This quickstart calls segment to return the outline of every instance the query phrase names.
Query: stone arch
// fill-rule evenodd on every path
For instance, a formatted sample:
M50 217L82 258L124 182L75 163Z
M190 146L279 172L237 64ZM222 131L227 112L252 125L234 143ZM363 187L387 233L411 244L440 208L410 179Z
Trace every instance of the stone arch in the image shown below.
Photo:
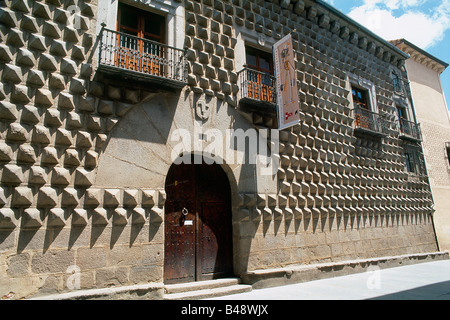
M193 161L174 162L170 167L166 177L165 188L167 199L164 214L164 236L165 250L164 275L165 281L173 282L186 281L198 281L233 276L238 269L234 258L239 248L238 239L233 231L233 211L231 189L236 190L236 183L230 182L229 175L234 178L231 170L225 170L230 167L221 161L208 161L208 157L192 152L188 157ZM185 219L190 224L182 224ZM185 210L185 216L181 215Z
M190 95L182 91L180 95L166 94L154 95L151 100L134 105L115 125L109 136L96 170L96 177L89 193L99 198L91 202L98 206L105 206L105 201L110 202L118 208L126 207L139 212L143 215L136 221L147 221L155 226L159 235L163 230L158 224L164 223L164 210L166 195L164 190L166 175L170 167L175 160L172 155L179 140L172 141L172 133L177 129L182 128L193 134L195 124L198 123ZM254 179L254 173L249 171L249 168L240 164L227 163L225 158L219 158L220 166L228 177L231 191L232 221L235 230L239 230L238 226L248 214L248 208L252 206L257 193L254 184L249 180ZM228 129L232 126L245 128L246 123L244 119L236 116L230 126L230 120L224 121L235 111L225 106L218 108L212 108L212 114L209 119L201 123L205 128ZM237 257L246 257L249 252L241 252L240 236L235 232L239 240L234 242L234 270L237 275L247 268L245 260ZM193 147L186 146L185 152L193 154Z

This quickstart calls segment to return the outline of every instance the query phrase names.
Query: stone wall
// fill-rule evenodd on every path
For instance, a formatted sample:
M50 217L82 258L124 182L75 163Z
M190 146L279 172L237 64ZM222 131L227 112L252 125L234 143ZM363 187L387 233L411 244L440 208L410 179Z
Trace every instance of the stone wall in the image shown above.
M449 196L450 194L450 165L446 157L445 142L450 141L450 127L441 125L435 122L428 121L422 118L421 121L421 126L424 138L423 145L433 196L435 213L434 214L435 227L439 248L441 251L450 251L450 218L448 212L448 208L450 204Z
M148 246L142 244L145 238L140 231L145 222L145 209L154 208L155 215L160 215L164 202L164 193L160 190L145 190L137 194L137 190L127 190L124 195L121 190L91 188L95 181L97 165L112 129L133 105L148 98L150 93L132 88L124 89L99 82L91 81L95 71L93 59L96 43L95 27L97 7L95 1L7 1L7 6L1 8L1 58L2 62L1 113L2 208L0 216L1 242L1 289L16 292L16 297L27 296L38 291L44 294L68 289L68 280L73 275L81 277L81 287L87 288L160 281L162 252L154 248L153 243L162 243L162 238L156 239ZM71 27L72 7L76 8L80 28ZM131 213L125 209L136 201L138 195L142 206ZM144 230L152 234L152 226ZM120 197L121 204L121 208L116 208Z
M7 0L0 10L0 67L2 80L0 90L0 166L1 170L0 211L0 294L15 292L17 298L81 289L100 288L163 281L165 176L172 162L170 155L175 143L169 138L177 127L192 131L196 123L205 129L259 128L272 120L240 112L236 56L244 54L238 50L241 32L261 34L274 42L293 30L302 124L280 132L280 167L275 177L256 177L254 166L227 164L222 166L229 177L232 193L235 273L282 266L435 251L436 243L430 216L431 200L427 178L405 174L401 143L394 125L384 139L354 135L352 108L349 101L348 73L372 82L376 88L378 110L389 119L394 120L393 91L389 69L403 67L402 57L385 44L362 32L321 5L308 1L196 1L172 2L185 8L185 49L189 64L187 86L180 91L166 92L144 85L132 85L99 76L96 62L98 1L57 0L39 1ZM199 99L211 105L211 116L200 120L195 111ZM71 5L78 8L79 28L70 27Z
M445 144L450 141L450 124L448 114L447 106L442 88L440 76L445 67L438 65L441 70L425 63L431 59L422 61L414 50L403 46L402 49L411 54L412 58L407 61L406 65L411 83L411 88L416 110L417 119L421 124L423 139L423 148L429 177L433 195L435 213L434 214L436 233L440 250L445 251L450 251L450 216L448 212L448 208L450 204L450 166L446 150Z

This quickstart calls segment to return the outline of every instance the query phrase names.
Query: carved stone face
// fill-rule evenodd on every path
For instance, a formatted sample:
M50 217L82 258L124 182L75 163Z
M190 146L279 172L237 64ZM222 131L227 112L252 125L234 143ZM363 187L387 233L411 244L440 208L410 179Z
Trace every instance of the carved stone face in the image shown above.
M210 105L206 103L206 101L200 99L196 104L196 115L202 120L206 120L209 118L210 114Z

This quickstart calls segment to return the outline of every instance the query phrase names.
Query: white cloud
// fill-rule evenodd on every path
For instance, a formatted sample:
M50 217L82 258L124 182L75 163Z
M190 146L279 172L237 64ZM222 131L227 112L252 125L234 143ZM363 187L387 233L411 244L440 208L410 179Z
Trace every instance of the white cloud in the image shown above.
M360 23L375 33L388 40L404 38L420 47L427 49L443 39L445 33L450 27L450 0L364 0L363 4L352 9L348 16Z

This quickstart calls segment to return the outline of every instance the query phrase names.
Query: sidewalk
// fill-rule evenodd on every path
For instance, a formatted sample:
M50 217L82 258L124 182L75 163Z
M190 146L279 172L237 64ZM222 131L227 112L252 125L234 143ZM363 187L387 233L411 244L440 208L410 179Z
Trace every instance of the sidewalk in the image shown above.
M250 292L215 298L210 300L359 300L370 299L393 300L450 300L450 260L444 260L381 270L374 268L364 273L326 279L279 287L262 289L255 289Z

